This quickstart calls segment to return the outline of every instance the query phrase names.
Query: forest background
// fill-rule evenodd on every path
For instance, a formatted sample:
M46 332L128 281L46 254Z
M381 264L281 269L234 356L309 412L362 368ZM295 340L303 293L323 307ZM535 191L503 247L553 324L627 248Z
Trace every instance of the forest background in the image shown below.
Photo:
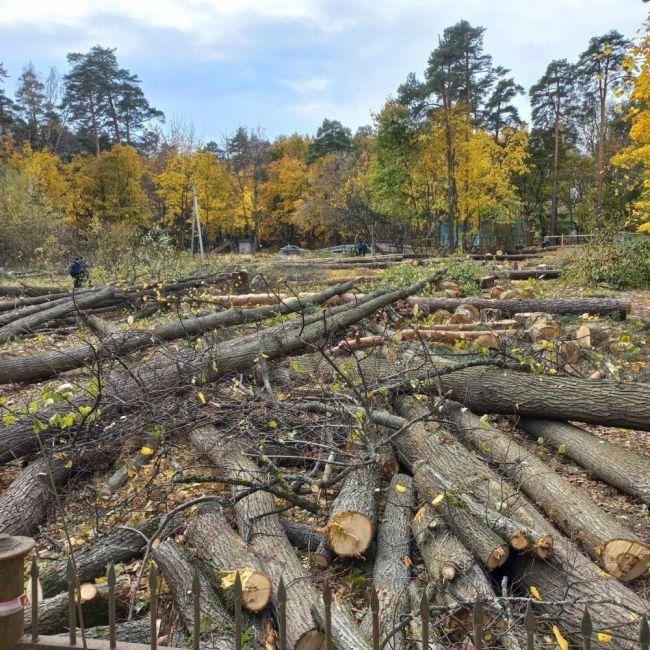
M57 266L73 254L98 255L109 265L141 248L160 246L186 250L191 246L193 212L197 207L204 228L203 242L208 251L250 240L253 250L295 243L311 249L371 237L376 230L388 241L450 250L472 248L485 234L522 232L528 240L559 234L605 232L650 232L650 21L641 27L637 38L630 41L615 31L591 38L576 61L552 60L534 86L526 90L483 49L484 28L461 21L444 30L421 75L411 74L375 114L373 123L353 132L335 119L325 119L315 135L292 134L269 141L261 128L241 127L218 142L201 142L191 124L166 119L146 98L138 76L120 65L115 48L97 46L84 53L69 53L64 75L53 69L45 76L29 62L19 75L13 98L4 86L10 72L0 63L0 266ZM512 101L527 91L531 107L531 124L523 123Z

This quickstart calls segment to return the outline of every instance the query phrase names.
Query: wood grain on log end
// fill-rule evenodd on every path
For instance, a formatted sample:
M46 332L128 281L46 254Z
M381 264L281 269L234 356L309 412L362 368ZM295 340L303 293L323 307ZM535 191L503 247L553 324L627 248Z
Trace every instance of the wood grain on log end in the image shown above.
M244 571L239 575L246 575L242 580L242 606L253 613L257 613L266 608L270 601L271 597L272 587L271 582L267 575L259 571L254 571L250 572Z
M546 560L550 558L554 551L554 540L551 534L543 534L539 539L533 546L533 550L536 555L541 559Z
M349 511L337 514L331 522L326 526L326 533L329 546L341 557L359 557L366 551L374 534L373 523L364 513Z
M616 578L626 581L630 581L635 579L647 572L650 567L650 550L648 546L636 541L624 539L615 539L606 543L603 552L603 563L608 572Z
M489 554L485 562L485 565L488 570L493 570L503 565L508 559L510 552L510 548L507 544L503 544L494 548Z

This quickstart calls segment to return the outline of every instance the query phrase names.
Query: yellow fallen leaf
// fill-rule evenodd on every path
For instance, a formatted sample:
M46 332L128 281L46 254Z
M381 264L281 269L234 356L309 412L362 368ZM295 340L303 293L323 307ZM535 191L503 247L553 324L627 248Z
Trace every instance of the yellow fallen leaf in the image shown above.
M552 630L555 637L561 650L569 650L569 645L567 641L563 636L558 626L553 624Z
M222 573L221 586L224 589L229 589L233 587L235 583L237 571L231 571ZM242 588L244 587L254 572L254 570L250 567L243 567L239 572Z
M199 392L197 396L198 396L199 400L204 404L206 403L206 400L204 395L203 392Z
M395 490L400 493L402 493L406 492L406 487L398 483L398 484L395 485Z
M444 493L440 493L432 500L431 505L436 508L443 503L443 502L445 498L445 494Z
M597 640L604 643L608 643L613 640L613 636L611 633L607 632L598 632L597 635Z
M140 451L140 454L144 456L150 456L154 454L154 450L146 446L143 446Z
M65 462L64 468L69 470L72 469L73 465L73 464L72 460L69 460L66 464Z
M541 596L539 591L536 586L531 586L530 588L530 592L533 597L537 600L541 600Z

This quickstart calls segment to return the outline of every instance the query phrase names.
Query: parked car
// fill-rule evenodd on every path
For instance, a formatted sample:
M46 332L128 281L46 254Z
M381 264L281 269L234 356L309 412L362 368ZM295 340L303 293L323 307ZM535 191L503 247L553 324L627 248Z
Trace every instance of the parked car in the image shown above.
M302 255L308 252L307 250L295 245L286 245L280 249L280 253L287 256L292 255Z

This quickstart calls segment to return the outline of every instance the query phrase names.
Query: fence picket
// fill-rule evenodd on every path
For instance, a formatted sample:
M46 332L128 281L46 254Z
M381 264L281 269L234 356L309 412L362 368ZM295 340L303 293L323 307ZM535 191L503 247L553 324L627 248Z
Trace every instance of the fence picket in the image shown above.
M423 591L420 603L420 612L422 627L422 650L429 650L429 625L430 617L429 602L427 597L426 588Z
M109 565L107 575L108 595L109 617L109 646L110 650L114 650L117 646L116 641L116 624L115 601L115 594L116 576L114 564L112 561Z
M591 650L592 644L592 640L593 626L587 605L585 608L582 619L581 624L581 632L583 639L583 650Z
M373 650L379 650L379 635L380 631L379 620L379 602L377 593L375 588L373 585L371 592L370 605L372 621L372 646Z
M639 638L641 650L650 650L650 627L648 623L647 616L643 615L641 622Z
M201 590L201 586L199 578L198 570L195 569L192 586L193 607L194 621L192 633L193 643L193 650L199 650L200 646L200 624L201 612L200 608Z
M233 586L233 600L235 623L235 650L241 650L242 644L242 585L239 571L236 571L235 582Z
M66 574L68 585L68 614L69 634L70 644L74 646L76 643L76 594L75 590L76 582L76 577L73 564L70 558L67 563Z
M157 650L157 571L155 565L152 565L149 576L150 600L151 632L151 650Z
M524 627L526 632L527 640L527 650L535 650L535 640L534 636L536 631L536 621L532 609L531 603L528 602L525 613L524 620Z
M33 557L30 571L31 579L31 589L32 627L31 638L33 642L37 642L39 637L38 628L39 623L38 608L38 590L39 568L35 557Z
M332 595L329 583L328 581L325 585L323 595L323 599L325 611L325 650L332 650L332 641L331 618Z
M277 595L278 607L278 611L279 641L279 650L287 650L286 625L286 589L282 576L279 583Z
M482 603L479 599L475 604L473 612L474 638L474 646L475 650L482 650L482 626L483 618Z

